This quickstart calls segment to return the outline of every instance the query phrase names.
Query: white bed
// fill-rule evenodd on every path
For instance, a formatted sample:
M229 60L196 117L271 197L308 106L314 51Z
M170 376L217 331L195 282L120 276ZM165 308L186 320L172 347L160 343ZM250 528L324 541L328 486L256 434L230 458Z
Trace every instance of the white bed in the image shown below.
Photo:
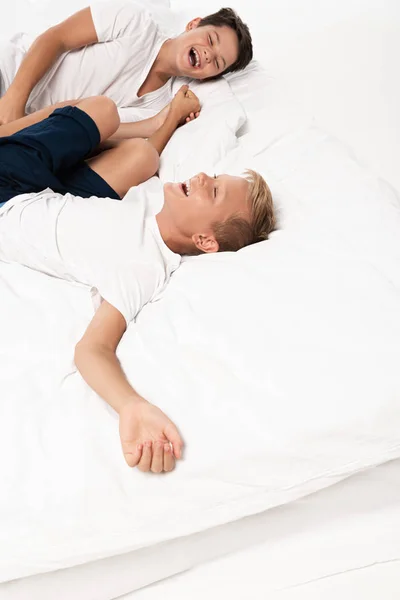
M212 167L240 171L245 165L259 168L269 180L278 205L281 228L261 250L249 248L238 255L187 260L164 297L145 310L126 336L119 355L136 388L177 420L189 442L185 461L173 475L159 479L127 473L119 452L115 418L82 383L74 368L71 349L94 310L88 289L56 281L12 265L0 264L1 404L2 505L0 597L8 600L39 599L109 600L138 589L128 600L177 597L269 597L280 600L341 596L350 598L397 597L400 590L400 462L399 405L400 307L400 206L395 158L398 140L398 113L390 109L398 91L390 65L379 71L382 83L369 117L371 143L361 134L366 120L355 109L354 75L346 81L352 92L347 106L340 105L340 91L327 107L323 100L332 72L318 83L320 103L303 109L311 91L304 82L294 103L284 76L277 77L280 64L284 75L294 56L274 62L269 51L283 52L282 37L288 44L300 23L310 45L297 47L296 68L312 50L323 31L334 41L341 27L355 26L366 49L365 23L374 20L374 42L392 44L398 10L391 3L360 9L354 1L325 14L309 1L301 15L293 11L287 23L275 4L269 9L280 30L279 45L268 22L269 40L263 46L250 4L245 7L269 73L265 74L255 65L247 77L228 79L249 120L240 130L240 142L233 149L227 132L228 159L216 148ZM182 157L172 165L166 160L160 175L191 176L195 157ZM325 130L350 142L367 166ZM382 115L391 115L391 130L381 137ZM188 126L175 137L181 147L191 132ZM347 114L346 126L338 127L340 109ZM274 317L259 323L263 310ZM233 127L232 117L226 117L226 132ZM230 451L237 459L237 465L226 458ZM189 569L184 575L153 583ZM232 431L220 431L222 423L228 423ZM394 187L375 176L384 174ZM243 122L237 113L235 129ZM212 339L212 351L204 351Z

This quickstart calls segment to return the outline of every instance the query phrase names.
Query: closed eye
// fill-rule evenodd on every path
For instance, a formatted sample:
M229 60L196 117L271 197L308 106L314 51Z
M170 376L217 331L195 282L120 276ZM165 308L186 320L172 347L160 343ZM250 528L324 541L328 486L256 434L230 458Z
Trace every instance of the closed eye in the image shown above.
M217 192L217 188L214 186L213 194L214 192L214 198L216 198ZM217 177L215 173L214 175L214 179L218 178Z
M210 35L208 36L210 45L213 46L213 41Z

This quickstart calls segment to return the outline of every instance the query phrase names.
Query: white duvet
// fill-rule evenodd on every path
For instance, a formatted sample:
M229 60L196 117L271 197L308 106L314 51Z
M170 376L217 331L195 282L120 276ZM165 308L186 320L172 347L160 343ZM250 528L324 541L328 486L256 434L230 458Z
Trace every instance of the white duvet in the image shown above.
M312 127L284 137L250 160L243 141L229 159L233 171L244 161L264 170L276 195L282 227L269 241L233 254L200 257L183 262L162 299L146 307L124 337L119 354L128 377L139 392L158 405L178 424L186 443L185 458L174 473L163 476L144 475L125 466L119 446L116 415L84 384L73 363L73 347L93 313L91 291L12 265L0 264L0 382L1 396L0 437L1 501L0 518L0 574L3 581L117 554L211 527L298 498L369 466L400 456L400 379L398 365L400 354L400 203L395 191L360 167L339 143Z

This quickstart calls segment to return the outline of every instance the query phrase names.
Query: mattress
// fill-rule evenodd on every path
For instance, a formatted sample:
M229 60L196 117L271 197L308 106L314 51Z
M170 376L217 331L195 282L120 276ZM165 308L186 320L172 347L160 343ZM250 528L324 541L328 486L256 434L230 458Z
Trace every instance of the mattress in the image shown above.
M380 588L382 595L365 597L372 600L378 597L394 600L400 592L400 460L364 472L332 487L287 505L195 535L179 539L163 545L69 569L14 581L0 588L0 598L7 600L70 600L112 600L131 590L138 590L123 600L183 599L189 596L194 599L230 597L234 600L240 600L250 594L260 597L267 595L275 600L308 600L320 597L317 593L325 592L330 599L339 589L346 600L364 597L356 593L370 583L368 593ZM146 584L166 578L153 585Z
M161 597L166 600L180 600L188 597L199 600L205 597L241 600L246 597L267 598L274 600L312 600L341 598L345 600L374 599L396 600L400 593L399 475L400 463L395 461L353 478L334 487L287 506L253 518L253 545L249 536L249 529L231 530L231 541L235 544L236 537L242 537L244 549L204 564L132 594L123 596L123 600L152 600Z
M400 563L397 561L373 565L360 570L348 571L320 580L287 590L269 593L268 597L272 600L319 600L323 598L327 600L336 600L339 596L345 600L361 599L366 600L374 600L383 597L387 600L397 600L399 592ZM255 596L263 593L262 547L257 553L244 553L240 555L241 561L240 565L232 561L225 561L221 566L225 580L223 584L215 584L208 569L198 569L193 573L181 575L178 582L166 582L166 591L163 586L153 590L145 597L149 599L158 598L160 593L166 593L165 598L185 599L188 593L198 589L198 585L207 577L211 577L207 593L210 598L220 598L222 594L227 594L234 600L241 600L246 597L246 593L250 593ZM245 570L247 562L256 560L254 554L258 557L260 569L258 573L259 578L247 579L247 585L238 587L236 577L232 578L230 574L240 567L241 571ZM136 600L140 597L136 591L123 596L119 600ZM174 589L174 596L168 594L173 590L174 583L178 583ZM201 598L194 591L194 598ZM183 582L185 591L180 590Z

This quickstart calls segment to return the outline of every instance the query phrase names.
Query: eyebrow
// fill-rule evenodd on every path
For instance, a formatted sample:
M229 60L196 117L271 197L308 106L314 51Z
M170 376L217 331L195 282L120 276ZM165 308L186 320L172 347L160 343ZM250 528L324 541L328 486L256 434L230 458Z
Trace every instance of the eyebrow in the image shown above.
M220 44L220 40L218 32L215 29L214 32L216 36L218 44ZM226 62L224 58L225 57L221 57L224 64L224 69L226 69Z

